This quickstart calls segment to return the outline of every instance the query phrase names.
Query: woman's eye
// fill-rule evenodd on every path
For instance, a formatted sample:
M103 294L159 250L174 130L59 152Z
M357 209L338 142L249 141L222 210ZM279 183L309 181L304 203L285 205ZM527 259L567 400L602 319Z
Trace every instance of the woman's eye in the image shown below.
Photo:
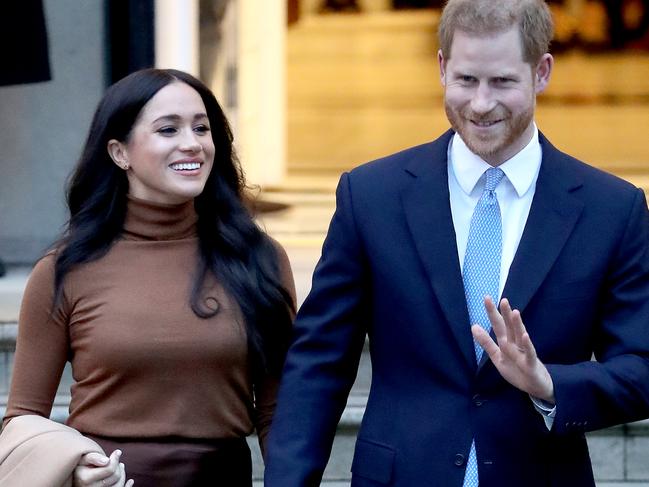
M172 127L163 127L159 129L158 130L157 132L163 135L172 135L176 133L176 128Z
M206 133L210 131L210 129L208 126L204 125L201 125L196 127L195 126L194 130L199 133Z

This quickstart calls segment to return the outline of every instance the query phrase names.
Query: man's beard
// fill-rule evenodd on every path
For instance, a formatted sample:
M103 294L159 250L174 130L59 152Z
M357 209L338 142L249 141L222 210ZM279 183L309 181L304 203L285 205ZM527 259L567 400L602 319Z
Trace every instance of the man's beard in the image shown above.
M500 105L488 113L479 115L474 113L467 107L457 111L450 107L448 103L444 103L447 117L452 127L460 136L469 149L484 160L490 163L496 157L502 157L509 147L516 143L532 122L535 108L533 104L526 110L514 116L511 111ZM483 122L500 120L499 125L493 135L486 137L480 137L473 132L472 121ZM498 163L506 162L499 159Z

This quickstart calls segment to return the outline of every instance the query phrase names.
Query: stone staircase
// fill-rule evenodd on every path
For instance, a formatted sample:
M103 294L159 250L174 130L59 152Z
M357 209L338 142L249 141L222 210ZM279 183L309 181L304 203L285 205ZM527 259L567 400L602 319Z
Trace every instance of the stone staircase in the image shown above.
M649 487L649 421L642 421L589 434L588 440L598 487ZM366 346L361 359L358 375L339 425L338 433L334 442L332 455L324 475L323 485L329 487L349 487L351 461L356 436L364 410L371 381L371 368L368 351ZM0 280L0 414L4 414L10 381L17 329L18 308L28 269L10 269L8 275ZM69 390L72 380L69 367L65 371L56 398L51 418L59 421L65 421L70 398ZM256 437L250 437L249 442L253 456L253 471L256 487L262 486L263 464ZM312 264L302 255L302 263L294 262L298 282L311 272ZM295 253L288 248L289 254L294 261Z

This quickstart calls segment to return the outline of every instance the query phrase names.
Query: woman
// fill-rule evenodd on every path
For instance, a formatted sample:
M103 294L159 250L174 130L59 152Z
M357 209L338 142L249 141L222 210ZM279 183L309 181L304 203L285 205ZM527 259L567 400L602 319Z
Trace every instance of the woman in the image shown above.
M256 427L263 448L274 407L278 378L289 341L294 305L294 284L285 252L256 226L242 202L244 182L232 145L232 136L226 119L212 93L194 77L176 70L147 69L132 74L110 87L97 108L80 161L72 176L67 194L70 216L67 231L51 252L38 262L32 273L23 299L12 383L5 421L27 413L48 417L66 359L71 361L74 379L68 425L96 441L111 457L86 454L74 472L77 485L124 485L126 477L120 470L120 461L137 486L251 485L251 460L245 437Z

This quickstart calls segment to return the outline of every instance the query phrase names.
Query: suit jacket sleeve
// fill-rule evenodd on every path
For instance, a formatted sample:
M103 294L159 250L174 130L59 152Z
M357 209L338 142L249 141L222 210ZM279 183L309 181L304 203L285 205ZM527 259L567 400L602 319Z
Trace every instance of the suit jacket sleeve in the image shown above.
M288 354L279 391L278 403L267 446L266 486L318 486L329 456L336 428L355 378L366 332L367 309L366 267L362 244L355 226L349 177L344 173L337 189L336 197L337 205L323 248L321 257L314 274L312 290L297 315L293 342Z
M607 281L602 292L596 325L593 329L594 360L575 364L561 364L547 365L554 382L557 412L552 430L557 433L571 433L594 430L641 419L649 416L649 222L646 200L642 191L638 190L616 253L611 261Z

